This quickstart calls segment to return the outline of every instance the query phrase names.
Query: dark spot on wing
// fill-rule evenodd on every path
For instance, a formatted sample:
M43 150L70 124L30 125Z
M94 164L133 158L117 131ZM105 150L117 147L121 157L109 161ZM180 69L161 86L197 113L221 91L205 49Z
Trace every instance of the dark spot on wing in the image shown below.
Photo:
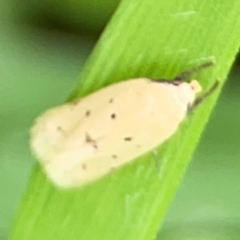
M112 115L111 113L111 118L114 119L116 118L116 114L114 112Z
M63 130L61 126L57 126L57 131L63 131Z
M109 101L109 103L114 103L112 102L114 101L112 97Z
M87 110L85 114L86 117L90 116L91 111L89 110Z
M82 170L86 170L87 169L87 165L85 164L81 164L81 166Z
M98 147L96 141L90 137L90 136L87 132L85 138L86 143L91 144L92 144L92 145L96 150Z
M124 141L131 141L133 139L130 137L126 137L125 136Z
M117 159L117 155L112 155L112 159Z
M87 143L91 143L93 140L88 133L85 133L85 140Z

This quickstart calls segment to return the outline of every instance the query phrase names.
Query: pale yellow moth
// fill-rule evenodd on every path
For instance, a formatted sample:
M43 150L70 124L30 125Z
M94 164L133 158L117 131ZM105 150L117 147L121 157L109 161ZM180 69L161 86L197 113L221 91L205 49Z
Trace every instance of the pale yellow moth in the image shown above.
M44 113L36 120L35 124L31 129L31 147L35 155L42 166L48 178L52 180L55 184L62 188L77 187L89 183L102 177L117 168L131 161L141 155L154 149L175 133L180 124L185 118L188 112L212 91L216 85L200 98L196 98L196 94L201 91L201 87L197 80L192 80L188 83L183 80L194 72L212 64L206 63L198 67L183 73L171 81L163 80L158 81L145 78L132 79L113 84L97 91L85 97L49 110Z

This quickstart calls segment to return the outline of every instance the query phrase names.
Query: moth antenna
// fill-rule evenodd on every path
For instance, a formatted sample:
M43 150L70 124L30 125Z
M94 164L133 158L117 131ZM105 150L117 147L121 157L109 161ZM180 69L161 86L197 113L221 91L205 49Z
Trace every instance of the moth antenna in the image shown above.
M210 62L207 62L199 66L193 68L189 70L183 72L174 78L173 81L177 81L181 82L187 80L185 79L189 77L193 74L202 70L203 69L214 65L214 62L212 61L208 61Z
M219 85L220 83L221 82L217 79L213 86L205 93L201 96L197 98L196 99L193 103L193 104L188 107L188 114L190 111L191 113L193 109L194 109L200 104L214 92Z

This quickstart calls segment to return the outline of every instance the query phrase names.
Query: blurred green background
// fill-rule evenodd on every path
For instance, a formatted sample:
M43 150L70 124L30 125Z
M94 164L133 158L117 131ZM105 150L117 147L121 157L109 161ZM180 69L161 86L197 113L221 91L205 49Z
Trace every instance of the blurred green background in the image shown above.
M63 103L74 89L79 74L99 35L115 9L119 1L115 0L108 0L101 4L96 0L85 0L64 2L51 0L46 1L12 1L0 0L0 19L0 157L0 240L7 239L13 217L17 210L30 175L34 160L30 153L28 145L28 130L36 116L45 109ZM240 152L239 148L240 140L240 110L239 105L240 97L239 90L240 66L237 60L228 80L192 161L168 213L164 225L159 234L160 239L240 239L240 160Z

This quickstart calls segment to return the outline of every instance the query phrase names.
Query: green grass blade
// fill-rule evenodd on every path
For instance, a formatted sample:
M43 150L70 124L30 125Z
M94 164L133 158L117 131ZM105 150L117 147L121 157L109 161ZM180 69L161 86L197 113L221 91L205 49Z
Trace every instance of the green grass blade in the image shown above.
M77 190L63 191L55 188L48 182L38 166L35 169L14 225L11 236L11 240L40 240L44 239L93 240L98 239L113 240L141 240L154 239L159 226L163 219L170 202L178 186L219 92L221 87L197 109L181 127L175 136L159 148L160 178L155 166L152 152L143 156L139 160L88 186ZM211 59L215 59L216 63L215 67L207 69L196 76L206 91L218 78L223 82L238 50L240 43L240 20L239 15L240 1L236 0L223 1L195 0L172 1L150 0L123 0L96 47L82 73L78 89L73 97L85 95L110 83L134 77L145 76L151 78L169 78L173 77L182 71L205 62Z

